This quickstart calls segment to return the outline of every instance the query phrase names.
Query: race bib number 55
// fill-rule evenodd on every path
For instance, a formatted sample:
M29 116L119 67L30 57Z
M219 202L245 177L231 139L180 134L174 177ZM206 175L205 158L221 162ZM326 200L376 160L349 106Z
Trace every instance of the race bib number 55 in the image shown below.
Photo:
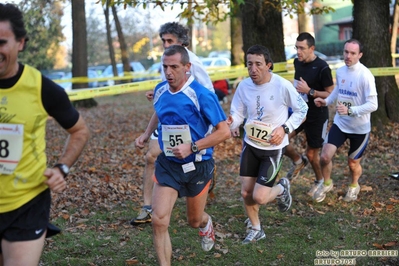
M12 174L17 166L20 160L22 155L23 145L23 133L24 127L20 124L0 124L0 174Z
M177 146L184 143L191 143L191 136L190 129L188 125L162 125L162 133L163 149L166 156L174 156L172 149Z

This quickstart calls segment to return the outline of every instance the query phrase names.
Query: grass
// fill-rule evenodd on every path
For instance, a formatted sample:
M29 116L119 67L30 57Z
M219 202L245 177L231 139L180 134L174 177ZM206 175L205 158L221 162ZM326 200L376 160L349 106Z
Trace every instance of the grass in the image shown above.
M346 163L347 148L339 149L334 160L333 171L334 189L321 204L315 202L306 195L314 177L309 165L292 185L293 205L287 213L279 213L275 201L261 207L260 217L267 238L248 245L241 244L245 234L244 216L238 175L240 140L231 140L216 150L217 182L214 192L216 196L209 200L206 211L212 216L216 233L216 244L210 252L202 252L198 230L189 227L186 221L185 199L178 199L173 211L169 229L173 250L172 265L207 265L235 266L268 265L315 265L315 258L332 258L334 252L372 250L398 251L399 226L398 222L399 202L399 182L387 177L387 172L393 171L391 157L373 153L374 147L370 144L370 150L363 162L362 189L358 202L346 203L341 200L347 189L349 172ZM143 129L152 111L142 94L99 98L100 107L81 111L95 133L91 144L76 168L82 168L82 178L76 175L69 182L71 194L64 193L53 200L52 222L63 229L63 233L46 241L40 265L109 265L113 266L136 265L157 265L156 256L153 246L151 225L132 227L128 222L139 213L141 202L141 178L143 167L143 152L135 149L130 145ZM389 257L353 256L344 258L356 258L356 265L399 265L399 256ZM52 137L48 147L53 155L61 147L51 126L48 135ZM289 169L290 163L285 159L282 167L281 176ZM296 145L302 148L302 140L298 137ZM391 141L389 146L395 150L396 142ZM125 159L135 167L131 169L126 165ZM96 143L102 143L97 151Z

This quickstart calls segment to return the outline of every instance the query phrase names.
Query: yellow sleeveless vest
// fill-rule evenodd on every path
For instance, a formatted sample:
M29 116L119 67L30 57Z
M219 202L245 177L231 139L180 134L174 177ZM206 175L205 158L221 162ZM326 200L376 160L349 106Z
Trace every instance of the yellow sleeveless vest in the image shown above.
M42 88L42 77L39 71L25 64L24 70L20 78L14 86L7 89L0 89L0 213L11 211L20 207L35 197L48 187L43 183L47 178L43 175L46 168L47 161L45 151L45 137L46 123L48 115L43 106L41 94Z

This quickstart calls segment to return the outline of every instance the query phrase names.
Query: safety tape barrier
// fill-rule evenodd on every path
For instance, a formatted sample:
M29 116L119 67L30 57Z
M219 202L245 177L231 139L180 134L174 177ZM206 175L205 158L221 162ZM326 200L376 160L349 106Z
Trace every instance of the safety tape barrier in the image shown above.
M152 90L161 80L158 73L156 76L152 75L154 79L143 81L132 82L109 86L94 88L78 89L67 91L67 93L71 101L114 95L134 92ZM242 66L232 66L232 67L213 69L207 69L208 73L212 81L224 79L235 79L248 77L248 71L246 67ZM80 77L67 80L54 80L58 83L72 82L81 83L109 80L130 80L138 78L139 76L135 74L122 77L108 78L94 78ZM294 71L287 71L287 65L284 61L283 63L275 63L273 72L291 81L294 77ZM388 67L386 68L370 68L370 70L374 76L389 76L399 74L399 67ZM331 70L334 77L336 70ZM148 77L148 75L144 77Z

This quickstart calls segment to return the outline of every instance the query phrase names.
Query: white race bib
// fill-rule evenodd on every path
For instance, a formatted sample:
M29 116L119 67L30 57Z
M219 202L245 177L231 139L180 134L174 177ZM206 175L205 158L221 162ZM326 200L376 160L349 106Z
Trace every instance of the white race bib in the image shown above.
M13 173L19 162L21 158L23 149L23 142L24 126L20 124L4 124L0 123L0 173L9 175Z
M192 143L190 129L188 125L162 125L162 132L163 150L166 156L174 156L173 151L172 153L172 148L184 143Z
M270 123L266 123L261 121L251 120L245 124L245 130L248 138L253 142L258 145L263 146L270 146L269 140L271 136L270 136L272 132L272 126Z

